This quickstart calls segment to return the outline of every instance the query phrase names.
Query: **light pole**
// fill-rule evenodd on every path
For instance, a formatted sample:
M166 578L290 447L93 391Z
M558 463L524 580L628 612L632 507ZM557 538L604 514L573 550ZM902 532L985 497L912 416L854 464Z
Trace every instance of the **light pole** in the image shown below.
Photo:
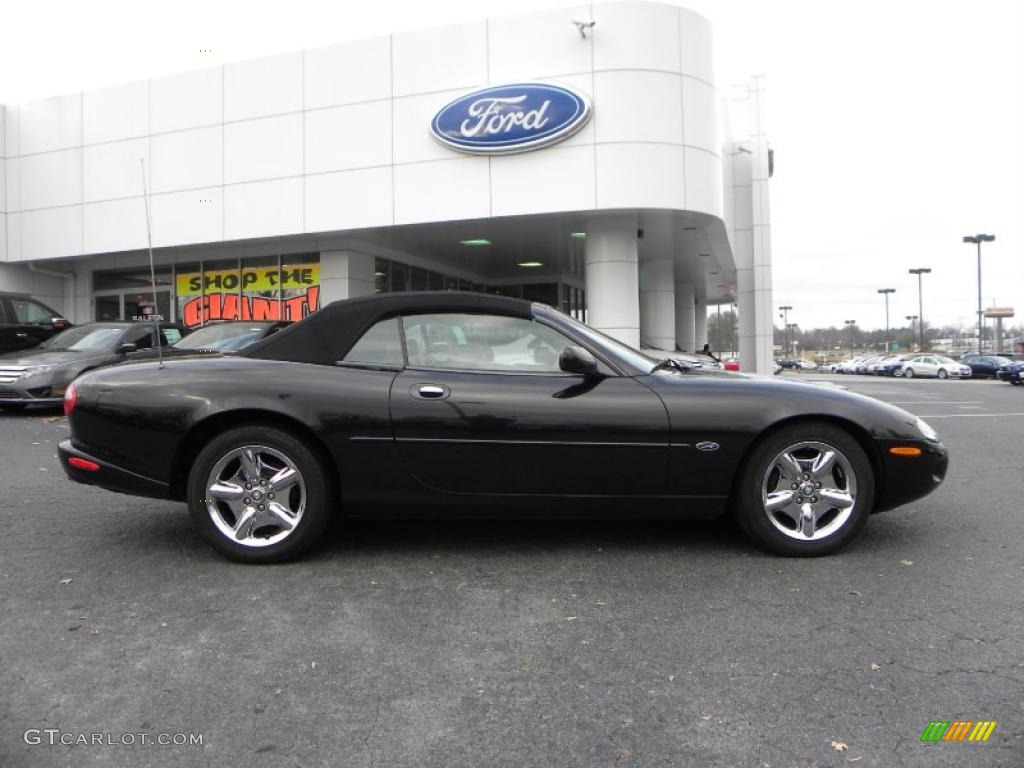
M795 337L795 330L799 325L795 323L790 323L786 325L787 333L787 339L791 339L790 344L793 351L793 356L796 357L797 352L796 348L797 344Z
M915 315L908 315L904 317L910 322L911 337L913 340L914 332L914 323L919 317Z
M919 313L918 317L919 339L919 350L924 352L924 332L923 301L922 275L931 273L931 268L917 268L909 270L909 274L914 274L918 276L919 292Z
M886 354L889 354L890 350L889 300L889 294L895 293L895 289L891 288L878 289L877 293L884 294L885 300L886 335L885 348Z
M794 308L789 305L779 306L779 310L784 314L782 316L784 320L784 356L788 356L789 352L788 327L789 327L788 320L788 312Z
M849 327L850 331L850 354L852 359L854 353L854 337L853 330L857 320L844 320L845 324Z
M965 236L962 238L964 243L971 243L976 244L977 250L977 278L978 286L977 303L978 325L978 354L983 354L983 345L984 317L982 307L982 281L981 258L981 242L991 242L995 240L995 236L987 234L978 234L973 236Z

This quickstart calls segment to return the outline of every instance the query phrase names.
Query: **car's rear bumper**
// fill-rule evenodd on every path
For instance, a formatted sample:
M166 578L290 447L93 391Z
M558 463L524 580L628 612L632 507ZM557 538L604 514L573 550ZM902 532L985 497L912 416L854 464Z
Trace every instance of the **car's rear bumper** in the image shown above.
M58 453L62 467L70 479L81 483L99 486L112 491L133 495L164 499L171 497L169 484L131 472L103 461L75 447L70 439L63 439L58 446ZM68 462L72 457L96 464L97 469L93 470L76 467Z
M948 470L949 455L947 449L942 444L923 440L915 441L885 439L877 441L881 454L883 483L875 511L888 510L928 495L942 483ZM919 448L923 451L917 456L897 455L890 452L890 448L907 446Z

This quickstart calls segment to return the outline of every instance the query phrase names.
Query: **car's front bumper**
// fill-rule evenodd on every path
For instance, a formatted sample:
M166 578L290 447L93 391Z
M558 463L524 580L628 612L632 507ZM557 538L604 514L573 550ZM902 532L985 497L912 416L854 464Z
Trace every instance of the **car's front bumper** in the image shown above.
M928 495L942 483L948 470L949 454L943 443L923 440L882 439L877 441L882 463L882 486L879 490L876 511L888 510ZM923 451L917 456L898 455L891 453L890 448L907 446L919 448Z
M27 382L10 382L0 383L0 405L26 404L45 405L60 405L63 401L63 387L58 390L47 383L25 381Z
M996 372L996 376L999 380L1014 383L1020 383L1022 379L1020 369L1012 369L1010 370L999 370Z
M137 474L99 459L75 447L71 439L63 439L57 447L61 465L70 479L81 483L100 486L108 490L134 495L164 499L171 497L169 484ZM82 459L97 466L96 470L83 469L69 464L71 458Z

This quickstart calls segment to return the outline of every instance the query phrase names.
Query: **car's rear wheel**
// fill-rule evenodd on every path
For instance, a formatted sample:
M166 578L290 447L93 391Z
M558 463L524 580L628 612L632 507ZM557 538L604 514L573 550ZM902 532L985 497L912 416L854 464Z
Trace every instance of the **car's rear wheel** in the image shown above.
M231 559L248 563L271 563L291 559L305 552L321 538L330 519L334 501L328 472L321 459L306 443L290 433L271 426L249 425L228 430L210 441L197 457L190 471L187 498L191 517L203 539L216 551Z
M948 372L944 369L939 369L938 374L938 378L944 380L948 378Z
M914 378L915 373L913 368L906 368L903 373L903 376L907 378Z
M809 422L787 427L771 434L758 445L746 463L736 492L735 513L740 526L755 542L776 553L791 556L818 556L832 553L847 544L861 529L870 513L874 497L874 473L868 457L855 439L844 430L830 424Z

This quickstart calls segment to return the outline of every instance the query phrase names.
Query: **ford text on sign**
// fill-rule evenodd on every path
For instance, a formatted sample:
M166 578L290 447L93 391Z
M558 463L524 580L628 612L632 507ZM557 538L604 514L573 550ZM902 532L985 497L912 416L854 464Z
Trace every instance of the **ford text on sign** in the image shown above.
M465 95L443 107L431 121L431 132L440 142L456 150L476 154L504 154L540 148L564 139L576 132L587 122L591 113L590 102L584 95L564 87L545 84L519 84L492 87Z

